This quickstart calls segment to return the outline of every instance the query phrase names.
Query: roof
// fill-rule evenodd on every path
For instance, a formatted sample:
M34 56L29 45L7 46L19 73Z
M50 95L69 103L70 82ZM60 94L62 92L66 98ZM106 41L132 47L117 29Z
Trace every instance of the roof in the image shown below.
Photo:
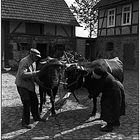
M98 8L108 6L115 4L122 3L126 3L134 0L100 0L95 7Z
M21 20L34 21L52 23L65 24L70 25L79 26L79 24L76 20L69 8L64 0L1 0L1 18L4 19L10 19Z

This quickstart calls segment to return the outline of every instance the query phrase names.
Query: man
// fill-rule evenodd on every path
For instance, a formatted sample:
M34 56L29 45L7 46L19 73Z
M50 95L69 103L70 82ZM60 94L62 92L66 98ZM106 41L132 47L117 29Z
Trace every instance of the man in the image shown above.
M41 57L40 52L36 49L32 48L30 51L30 54L24 58L20 61L16 77L15 84L16 84L19 95L20 95L23 106L22 124L22 126L28 129L30 129L33 127L30 124L30 111L32 114L34 122L35 121L46 121L42 119L41 120L39 113L38 104L38 100L37 96L35 92L35 85L34 81L36 74L39 71L36 71L36 64L35 62Z
M101 119L107 122L107 125L99 130L106 132L110 132L112 131L114 126L120 126L120 122L119 119L121 115L124 115L125 108L121 106L124 99L122 98L125 96L124 93L124 89L123 85L110 74L102 69L100 68L95 68L92 74L92 78L96 79L98 84L98 88L100 88L100 92L102 92L101 103L101 115L100 119ZM123 109L123 113L122 111ZM95 87L96 89L96 86Z

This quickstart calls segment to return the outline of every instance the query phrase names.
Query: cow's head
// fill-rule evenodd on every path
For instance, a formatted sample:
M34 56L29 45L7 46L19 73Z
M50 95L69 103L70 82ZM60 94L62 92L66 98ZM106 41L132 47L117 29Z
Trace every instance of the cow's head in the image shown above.
M71 91L73 91L77 89L82 87L83 85L83 79L86 74L87 76L88 71L87 71L76 65L72 65L68 67L67 67L65 71L65 76L67 80L66 79L67 84L67 88Z
M73 91L79 88L84 87L90 91L91 91L93 95L93 91L94 92L98 94L99 94L100 90L101 90L100 87L100 83L97 76L95 78L95 74L93 75L94 68L95 69L100 67L102 70L102 67L96 65L96 66L91 68L87 68L83 69L83 68L76 65L72 65L66 69L66 73L67 83L68 84L67 87L70 91ZM99 77L100 79L100 76Z

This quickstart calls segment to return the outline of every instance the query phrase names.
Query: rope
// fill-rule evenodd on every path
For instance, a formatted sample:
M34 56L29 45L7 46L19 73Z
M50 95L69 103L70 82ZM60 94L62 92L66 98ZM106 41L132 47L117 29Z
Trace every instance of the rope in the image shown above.
M75 81L68 85L68 87L69 87L75 84L76 82L76 86L77 88L77 84L79 79L81 75L81 74L77 77L76 81Z

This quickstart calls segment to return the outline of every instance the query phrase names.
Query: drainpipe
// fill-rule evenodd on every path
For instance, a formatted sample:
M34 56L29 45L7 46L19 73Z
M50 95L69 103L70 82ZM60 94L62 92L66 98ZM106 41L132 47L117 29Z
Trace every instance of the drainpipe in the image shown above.
M1 64L2 62L2 69L6 68L5 67L4 58L4 49L2 52L2 59L1 57L2 61Z

